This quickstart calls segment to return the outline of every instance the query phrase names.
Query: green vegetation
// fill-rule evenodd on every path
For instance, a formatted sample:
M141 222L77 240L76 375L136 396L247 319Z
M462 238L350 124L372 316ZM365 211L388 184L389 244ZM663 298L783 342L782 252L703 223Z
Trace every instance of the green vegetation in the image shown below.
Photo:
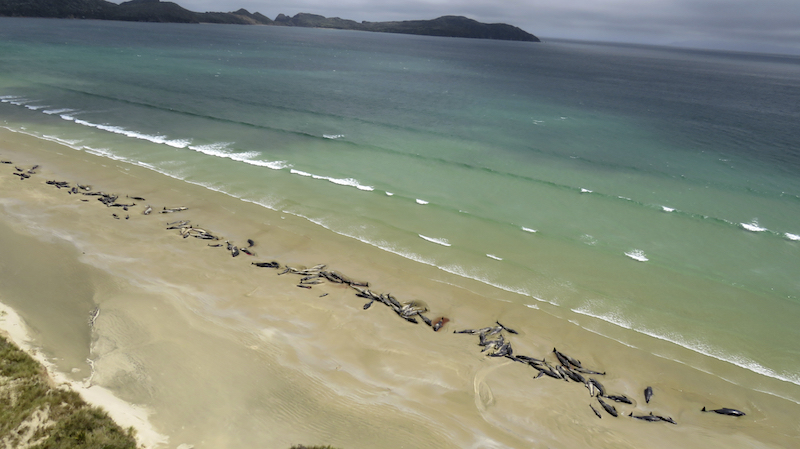
M134 429L123 430L103 411L84 402L75 391L53 386L44 368L28 355L4 338L0 336L0 447L27 447L31 449L135 449Z
M517 27L506 24L485 24L465 17L455 16L444 16L431 20L420 20L389 22L358 22L337 17L329 18L315 14L299 13L292 17L280 13L274 21L259 13L251 13L244 9L231 12L208 12L200 13L187 10L175 3L156 0L131 0L117 4L102 0L0 0L0 16L27 17L74 18L150 22L248 24L339 29L391 33L453 37L539 42L537 37Z
M537 37L519 28L506 24L485 24L462 16L444 16L431 20L420 20L385 22L357 22L336 17L328 18L319 15L300 13L290 18L282 14L278 15L274 21L274 25L339 29L405 34L452 37L540 42Z
M132 0L118 4L103 0L0 0L0 16L64 18L110 20L150 22L191 23L207 22L212 23L241 24L268 24L273 21L258 13L252 14L242 8L236 12L224 13L211 12L207 13L198 13L187 10L173 2L162 2L158 0Z

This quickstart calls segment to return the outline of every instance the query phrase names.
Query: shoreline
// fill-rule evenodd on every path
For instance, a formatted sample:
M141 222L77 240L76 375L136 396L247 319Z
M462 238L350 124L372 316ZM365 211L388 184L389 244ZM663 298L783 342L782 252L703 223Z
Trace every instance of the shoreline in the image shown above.
M48 376L56 386L65 386L80 395L82 399L91 405L99 407L108 414L122 428L133 427L136 431L135 436L138 447L145 449L153 449L168 443L168 438L158 433L149 422L150 413L147 409L124 401L115 396L111 391L100 386L86 385L82 382L71 380L63 373L57 370L56 366L40 351L35 346L23 320L14 310L0 301L0 335L5 336L13 343L33 358L45 368Z
M337 236L320 237L320 231L302 220L197 187L165 179L147 170L62 147L61 156L38 149L44 175L20 181L10 175L0 175L0 189L8 195L0 206L12 211L18 226L75 246L79 263L100 267L116 281L95 281L93 294L102 311L97 321L99 337L92 342L92 354L98 355L98 383L120 388L120 376L108 375L109 362L166 363L182 358L215 373L201 379L192 371L170 372L188 377L192 386L213 378L226 383L225 393L209 398L208 405L233 394L240 401L257 389L237 392L230 384L237 367L248 373L242 377L275 395L293 383L299 386L293 390L287 416L339 407L332 415L353 428L364 439L354 444L332 429L322 430L313 419L303 417L300 434L331 435L324 443L344 447L367 447L372 442L390 443L381 435L370 436L376 428L401 438L421 430L420 447L462 447L482 434L485 441L514 447L530 441L530 426L544 435L561 433L581 441L603 433L599 424L613 429L600 446L626 441L648 441L652 431L676 446L705 431L691 423L696 403L726 405L725 396L733 394L741 402L756 408L757 395L681 368L673 362L603 338L587 339L590 332L557 319L558 311L524 310L503 300L511 294L430 270ZM522 332L521 337L507 335L519 354L540 356L556 346L609 373L606 386L632 395L639 389L643 377L658 379L657 394L668 390L677 396L664 402L682 426L677 437L669 429L593 421L585 389L563 384L524 381L537 373L514 363L485 357L475 345L475 337L451 334L455 330L490 324L497 320ZM252 237L259 261L275 260L293 266L329 262L332 269L359 280L375 282L374 292L394 292L400 300L422 298L431 310L430 318L445 316L452 320L438 333L422 332L375 304L367 311L353 289L326 283L304 290L267 268L246 267L252 261L180 236L177 230L164 230L163 222L184 219L241 244ZM131 219L113 220L111 209L83 202L43 182L52 177L73 183L88 179L100 190L157 198L159 206L188 204L189 210L155 217L141 216L141 208L125 212ZM180 378L165 383L146 379L158 370L143 369L143 373L129 370L122 378L142 383L122 395L157 402L166 385L179 387ZM711 435L732 444L778 439L755 426L744 424L745 435ZM231 353L229 371L206 361L206 350L218 357ZM772 420L779 411L792 411L786 404L771 411L756 411L756 420ZM30 137L17 139L17 143L46 146L57 153L59 146ZM291 401L302 402L317 393L324 399L293 410ZM496 300L496 311L474 307L488 297ZM170 440L214 447L188 439L189 431L176 438L168 431ZM385 424L379 417L394 416L401 409L401 424ZM538 441L566 447L570 443L555 436ZM258 374L270 370L280 380L272 384ZM156 419L171 414L163 403L156 406ZM640 373L623 373L622 364L641 366ZM575 420L588 429L585 435L577 435ZM684 392L681 384L694 381L693 392ZM13 188L31 190L9 199ZM157 346L160 350L148 355L138 350ZM179 423L182 411L166 418ZM208 344L192 343L188 333ZM253 365L241 358L259 358ZM366 427L354 424L358 420L367 420ZM234 409L243 402L228 401ZM718 362L703 361L717 369ZM53 236L53 223L61 229ZM525 398L542 402L533 406ZM274 400L264 396L264 406ZM0 136L11 139L3 129Z

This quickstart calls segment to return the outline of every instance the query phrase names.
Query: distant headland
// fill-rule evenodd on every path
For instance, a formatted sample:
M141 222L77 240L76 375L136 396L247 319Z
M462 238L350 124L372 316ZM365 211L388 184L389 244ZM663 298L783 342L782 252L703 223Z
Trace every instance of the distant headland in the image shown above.
M292 17L280 14L273 20L257 12L253 13L243 9L232 12L196 12L190 11L172 2L163 2L159 0L133 0L117 4L103 0L0 0L0 16L23 17L63 18L176 23L208 23L324 28L435 36L539 42L537 37L517 27L503 23L486 24L462 16L444 16L431 20L420 20L385 22L353 21L336 17L330 18L314 14L300 13Z

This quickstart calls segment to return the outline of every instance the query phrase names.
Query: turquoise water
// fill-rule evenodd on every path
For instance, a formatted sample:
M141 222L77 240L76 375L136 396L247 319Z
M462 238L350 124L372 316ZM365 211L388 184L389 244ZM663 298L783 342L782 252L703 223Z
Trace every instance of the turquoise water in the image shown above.
M800 402L800 367L800 203L800 58L571 42L532 44L291 28L97 22L0 18L0 117L7 128L67 144L73 148L145 166L159 172L277 210L304 217L326 229L423 263L515 293L518 302L535 307L549 302L566 318L591 328L597 321L631 331L617 338L655 338L763 375L766 389Z

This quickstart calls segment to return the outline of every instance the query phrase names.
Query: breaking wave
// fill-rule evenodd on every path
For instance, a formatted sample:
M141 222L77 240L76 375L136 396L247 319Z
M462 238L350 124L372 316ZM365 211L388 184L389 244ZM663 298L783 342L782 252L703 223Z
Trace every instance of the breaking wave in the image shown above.
M290 173L306 177L310 177L314 179L325 180L338 185L354 187L360 190L365 191L373 191L374 187L366 185L359 183L356 179L350 178L336 178L314 174L295 169L291 169Z
M427 241L438 244L443 246L450 247L451 245L448 241L447 239L441 238L436 238L425 236L421 234L418 234L421 238Z
M753 232L763 232L768 230L769 229L759 226L758 224L754 219L752 222L748 223L740 223L740 226L746 230Z
M649 260L646 256L644 252L644 251L636 249L623 253L627 256L632 259L642 262L646 262Z
M188 149L212 156L231 159L232 160L245 163L252 165L266 167L271 169L278 170L291 167L286 161L267 161L256 158L261 155L257 152L251 152L237 153L229 150L230 143L222 142L213 144L193 146L189 144Z
M162 135L153 135L129 130L125 128L117 126L93 123L85 120L79 119L67 114L60 114L61 118L65 120L72 121L77 124L117 134L123 135L127 137L149 141L153 143L167 145L176 148L185 148L189 146L192 140L188 139L170 139L166 136Z

